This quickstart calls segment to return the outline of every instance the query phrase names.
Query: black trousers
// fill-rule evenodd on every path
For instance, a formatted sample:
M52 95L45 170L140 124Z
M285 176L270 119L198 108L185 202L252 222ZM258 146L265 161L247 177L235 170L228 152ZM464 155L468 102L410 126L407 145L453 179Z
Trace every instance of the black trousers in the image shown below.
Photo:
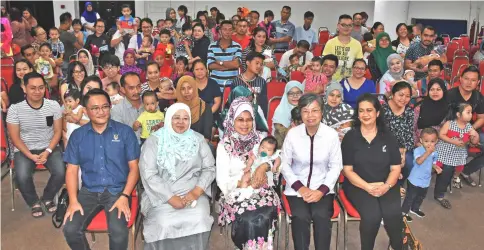
M465 165L463 172L464 174L469 175L480 170L483 166L484 168L484 154L482 154L478 156Z
M333 214L333 207L334 195L331 194L323 196L321 200L315 203L306 203L303 199L296 196L287 196L287 197L292 214L291 220L292 220L291 226L294 245L294 250L308 250L310 243L310 229L311 221L313 224L315 250L330 250L331 240L332 226L330 221Z
M378 198L370 195L365 191L350 184L345 183L344 190L349 200L355 207L361 216L360 229L361 250L374 250L375 240L379 230L381 222L383 218L385 229L390 239L391 247L396 250L399 250L403 248L403 238L402 234L403 230L403 220L401 212L399 185L397 185L392 188L384 195Z
M455 166L443 165L442 168L442 172L441 174L437 174L435 186L434 191L434 198L444 198L447 188L450 184L452 180L455 170Z
M419 211L421 205L427 194L428 188L424 188L413 185L408 179L407 182L407 190L406 194L405 199L402 206L402 213L407 214L411 208L412 211Z

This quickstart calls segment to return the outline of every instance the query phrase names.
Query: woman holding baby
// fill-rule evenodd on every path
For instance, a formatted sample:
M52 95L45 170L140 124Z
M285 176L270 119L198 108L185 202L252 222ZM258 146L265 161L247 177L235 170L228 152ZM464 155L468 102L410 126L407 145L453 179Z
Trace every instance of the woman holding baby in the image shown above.
M276 145L270 142L267 149L263 148L262 137L260 133L255 130L255 117L252 103L246 97L239 97L232 102L224 122L224 131L223 136L217 147L216 172L216 178L217 184L221 191L219 225L224 226L232 225L232 240L238 249L272 249L278 207L280 206L279 198L271 186L277 178L277 167L271 167L271 163L263 163L257 166L249 166L252 159L261 157L265 154L273 155ZM241 193L251 191L249 198L240 199Z
M329 250L331 242L331 218L333 214L334 188L343 167L340 143L338 132L322 123L324 104L320 96L313 94L304 94L299 100L298 105L303 123L289 130L286 136L282 150L282 174L287 183L284 193L287 197L292 214L291 223L294 246L296 250L309 249L310 241L310 227L312 222L314 229L314 241L315 249Z

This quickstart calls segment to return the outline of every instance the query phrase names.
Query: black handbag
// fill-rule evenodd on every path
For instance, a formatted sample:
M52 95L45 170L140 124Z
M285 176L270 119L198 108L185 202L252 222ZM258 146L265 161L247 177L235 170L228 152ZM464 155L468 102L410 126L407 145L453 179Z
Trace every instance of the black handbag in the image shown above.
M69 200L68 193L66 188L63 188L59 197L58 196L57 205L57 210L53 213L52 218L52 222L55 228L59 228L61 227L69 204Z

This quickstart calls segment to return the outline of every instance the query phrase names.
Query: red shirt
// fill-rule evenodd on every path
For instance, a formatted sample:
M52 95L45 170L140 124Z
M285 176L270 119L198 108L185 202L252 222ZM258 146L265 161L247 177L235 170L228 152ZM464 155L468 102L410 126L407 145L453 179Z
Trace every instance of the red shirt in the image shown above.
M232 40L240 44L242 48L243 49L244 49L249 45L251 38L251 37L247 35L241 40L238 39L236 34L233 34L232 36Z
M160 72L160 76L161 78L165 77L170 78L172 74L173 69L170 65L165 62L163 66L161 67Z

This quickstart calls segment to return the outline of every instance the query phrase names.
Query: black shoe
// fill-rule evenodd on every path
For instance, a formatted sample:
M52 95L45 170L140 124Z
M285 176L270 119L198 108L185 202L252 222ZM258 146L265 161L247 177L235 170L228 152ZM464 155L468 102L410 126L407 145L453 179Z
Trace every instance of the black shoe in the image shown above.
M404 214L406 215L402 215L405 217L406 221L410 223L411 222L414 220L407 214Z
M420 210L416 211L410 210L411 213L414 214L420 218L421 218L425 217L425 213Z

